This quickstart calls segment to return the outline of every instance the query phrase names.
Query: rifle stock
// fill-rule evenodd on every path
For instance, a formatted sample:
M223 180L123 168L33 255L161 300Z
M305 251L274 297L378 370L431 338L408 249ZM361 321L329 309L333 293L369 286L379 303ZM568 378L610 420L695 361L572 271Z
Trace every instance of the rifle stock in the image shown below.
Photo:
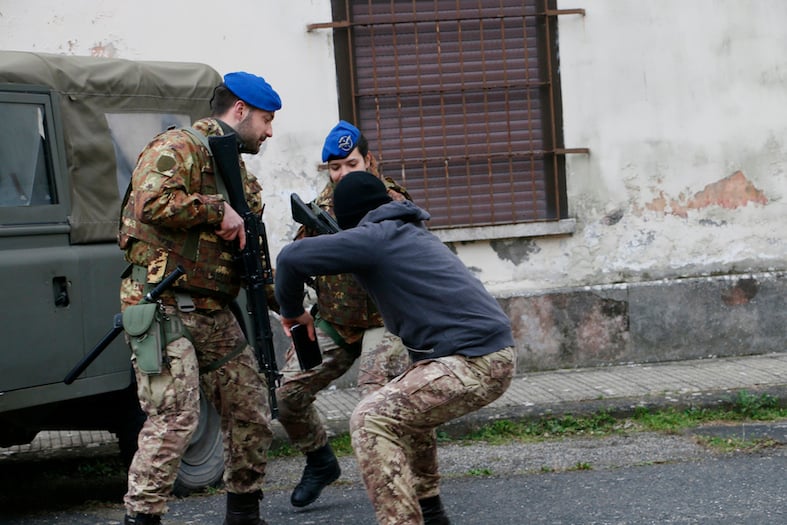
M333 217L314 203L313 202L308 205L304 203L297 193L291 193L290 199L293 219L297 222L315 231L319 234L330 234L339 232L341 229Z
M239 151L235 133L221 136L212 136L207 139L219 173L226 187L230 205L243 219L247 245L237 255L240 265L242 279L246 293L247 312L253 324L252 344L261 372L266 375L271 413L273 419L278 418L278 407L275 392L281 376L278 371L268 310L265 286L273 283L273 277L265 227L259 217L252 212L247 203L239 162ZM264 255L265 265L260 257Z

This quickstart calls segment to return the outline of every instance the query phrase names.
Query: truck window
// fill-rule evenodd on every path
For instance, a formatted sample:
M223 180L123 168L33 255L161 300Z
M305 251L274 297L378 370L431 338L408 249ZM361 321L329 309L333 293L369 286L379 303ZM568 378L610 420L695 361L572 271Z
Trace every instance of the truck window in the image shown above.
M23 207L56 204L56 196L51 183L52 176L44 122L44 105L0 101L0 207Z
M115 152L116 164L116 172L119 196L122 200L128 185L139 154L150 141L158 134L171 127L186 127L190 125L190 119L188 115L151 113L106 113L106 117Z

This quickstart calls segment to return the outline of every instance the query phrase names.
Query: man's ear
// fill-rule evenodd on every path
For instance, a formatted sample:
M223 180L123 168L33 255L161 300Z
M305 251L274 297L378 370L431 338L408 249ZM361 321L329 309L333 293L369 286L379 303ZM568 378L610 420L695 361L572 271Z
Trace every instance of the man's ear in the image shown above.
M234 103L229 112L230 117L237 123L242 122L244 118L248 115L251 109L244 101L238 99Z

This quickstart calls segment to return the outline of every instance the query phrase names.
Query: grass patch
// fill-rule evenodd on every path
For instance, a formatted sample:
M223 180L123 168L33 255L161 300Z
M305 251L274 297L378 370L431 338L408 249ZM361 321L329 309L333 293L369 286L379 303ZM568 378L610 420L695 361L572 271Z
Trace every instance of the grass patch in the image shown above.
M333 437L330 441L331 446L337 456L346 456L354 454L349 433L344 433Z
M353 451L351 443L351 439L349 433L343 433L329 439L329 443L337 457L352 455ZM277 442L275 446L272 446L268 453L268 458L278 458L293 457L301 455L300 451L295 448L288 442Z
M711 422L771 421L787 419L787 409L779 407L778 399L767 394L758 395L743 391L729 399L726 408L700 408L651 410L639 407L631 418L618 418L605 411L582 417L567 415L520 421L497 420L459 438L452 438L446 432L437 430L438 444L458 444L482 441L495 445L514 441L521 442L534 442L563 437L598 437L637 431L653 431L665 433L676 433ZM330 444L337 456L346 456L354 454L349 433L344 433L329 439ZM761 442L734 443L726 444L713 442L709 437L708 447L751 450L755 447L768 446ZM270 458L297 456L301 453L286 442L269 450ZM576 466L574 470L585 470L580 466ZM481 472L471 475L486 475Z
M701 436L697 439L699 443L709 448L722 452L753 452L767 448L777 446L779 443L769 438L761 439L755 439L751 440L735 437L729 438Z
M572 471L591 470L592 470L592 467L590 463L584 462L577 462L574 466L566 470Z
M677 433L690 428L713 422L770 421L787 419L787 409L779 407L778 399L767 394L757 395L743 391L728 400L727 406L720 408L700 408L651 410L646 408L638 408L631 418L617 418L604 411L589 416L579 417L568 415L524 421L499 420L488 424L454 441L459 442L483 441L492 444L500 444L513 441L525 442L564 437L593 436L603 436L634 431L655 431L665 433ZM453 441L443 434L440 439L444 442Z
M767 394L756 395L743 390L730 399L729 407L708 409L702 408L691 408L683 410L668 409L653 412L646 409L638 409L632 420L647 430L676 433L699 425L716 421L736 422L747 421L772 421L787 418L787 409L779 407L778 400L774 397Z
M536 441L555 437L592 435L606 435L618 431L620 427L620 421L606 412L601 412L587 417L576 417L571 415L544 418L536 420L524 421L499 420L486 425L471 433L462 437L460 441L483 441L493 444L501 444L512 440L523 441Z
M299 455L300 453L298 450L291 446L290 442L277 442L277 444L271 447L268 452L268 458L278 458L291 457Z

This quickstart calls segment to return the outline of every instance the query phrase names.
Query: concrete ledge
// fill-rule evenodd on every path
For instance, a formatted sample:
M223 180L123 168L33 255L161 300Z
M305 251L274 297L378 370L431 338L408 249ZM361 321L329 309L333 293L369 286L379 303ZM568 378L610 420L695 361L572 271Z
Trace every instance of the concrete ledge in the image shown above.
M522 295L499 300L512 321L518 353L519 372L632 363L647 363L780 352L787 348L787 333L784 326L784 313L787 309L787 281L785 272L759 273L665 280L559 290L536 295Z

